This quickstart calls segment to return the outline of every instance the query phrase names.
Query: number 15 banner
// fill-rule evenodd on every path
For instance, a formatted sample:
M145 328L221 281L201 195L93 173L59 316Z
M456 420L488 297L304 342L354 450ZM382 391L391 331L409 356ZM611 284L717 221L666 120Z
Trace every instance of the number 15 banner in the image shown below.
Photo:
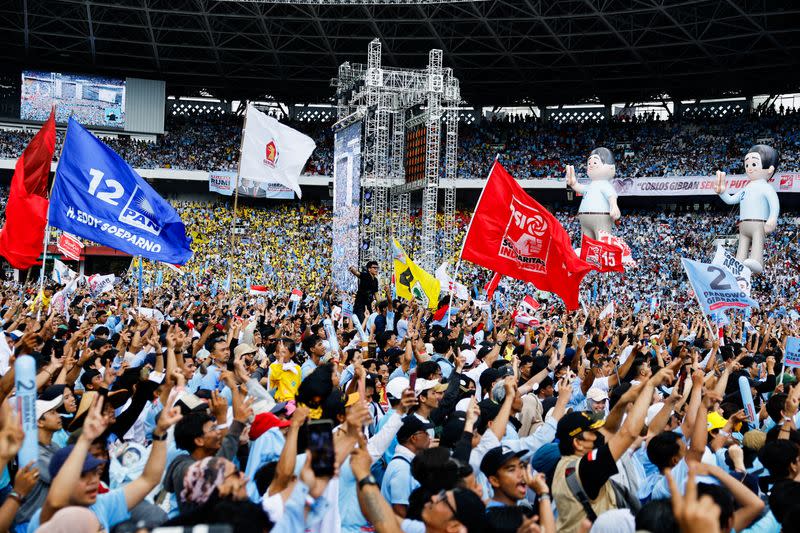
M708 264L681 258L682 263L704 314L708 316L716 314L728 308L736 308L759 307L757 302L744 293L740 287L734 274L727 269L713 264Z
M63 230L132 255L139 255L152 260L181 265L186 263L192 255L184 225L176 211L116 153L86 130L74 119L70 118L63 150L57 168L50 204L50 224Z

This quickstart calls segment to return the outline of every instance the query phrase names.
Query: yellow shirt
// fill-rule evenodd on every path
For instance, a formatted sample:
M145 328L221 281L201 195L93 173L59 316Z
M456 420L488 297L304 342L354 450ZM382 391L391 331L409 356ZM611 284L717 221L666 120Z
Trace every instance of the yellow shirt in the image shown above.
M274 397L277 402L294 400L302 378L302 374L300 366L294 363L280 364L282 363L272 363L269 368L269 385L270 389L276 389Z

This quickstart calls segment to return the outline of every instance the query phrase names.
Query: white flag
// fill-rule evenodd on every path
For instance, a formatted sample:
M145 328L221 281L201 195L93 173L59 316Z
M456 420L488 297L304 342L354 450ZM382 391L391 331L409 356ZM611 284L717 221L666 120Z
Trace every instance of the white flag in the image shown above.
M93 295L97 296L112 289L115 279L115 274L103 275L95 274L87 278L88 285Z
M54 281L60 285L66 285L77 278L78 274L58 259L54 259L54 265L51 277Z
M599 315L599 319L601 320L605 318L613 315L615 311L615 302L612 300L601 312Z
M469 293L465 285L456 282L452 279L447 271L448 262L443 262L437 269L435 272L435 277L440 283L442 289L448 293L452 291L456 297L462 300L469 300Z
M248 105L239 172L240 177L261 182L280 183L293 190L299 197L303 196L299 185L299 177L307 161L315 147L315 142L309 137L279 122L275 119L255 109L252 105Z

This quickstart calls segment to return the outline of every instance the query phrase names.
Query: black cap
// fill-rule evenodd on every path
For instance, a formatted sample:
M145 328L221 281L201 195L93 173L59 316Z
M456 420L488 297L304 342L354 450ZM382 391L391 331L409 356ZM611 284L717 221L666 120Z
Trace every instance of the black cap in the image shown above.
M407 442L410 437L418 432L425 431L434 427L432 423L423 422L420 418L414 415L408 415L403 420L403 422L396 435L398 443L401 444Z
M100 376L101 374L97 369L91 368L85 371L81 376L80 381L82 385L86 388L91 382L95 376Z
M481 471L488 477L496 474L497 470L500 468L510 460L516 457L521 457L527 453L527 450L514 451L510 448L506 446L499 446L489 450L484 456L480 464Z
M455 519L467 528L468 533L483 533L486 529L486 509L484 504L480 497L471 490L463 488L457 488L452 491L455 502Z
M558 422L556 433L556 437L561 441L574 437L584 431L597 429L604 425L604 420L591 414L587 411L579 411L566 414Z

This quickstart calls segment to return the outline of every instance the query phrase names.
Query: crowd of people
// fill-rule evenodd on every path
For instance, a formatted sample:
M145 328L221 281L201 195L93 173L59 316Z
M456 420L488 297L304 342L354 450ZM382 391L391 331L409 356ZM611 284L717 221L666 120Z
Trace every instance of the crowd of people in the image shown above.
M736 212L682 206L672 210L624 208L615 232L629 245L634 264L621 273L590 273L581 284L582 308L568 313L557 297L506 277L491 299L483 287L493 273L464 262L456 279L467 286L469 297L451 302L445 290L430 307L392 296L391 275L374 262L348 266L358 289L348 294L331 283L332 214L329 205L312 201L239 205L234 236L229 202L172 201L186 226L194 255L181 274L147 261L141 296L134 276L120 276L113 287L97 295L86 285L0 283L0 533L80 533L149 531L161 527L231 532L408 533L664 533L791 532L800 515L800 374L792 353L800 333L800 216L785 210L765 244L765 272L754 277L752 296L761 306L746 314L729 310L727 324L710 326L691 293L679 258L710 261L717 239L736 234ZM627 172L644 172L660 157L660 172L695 172L699 165L739 164L738 149L772 123L792 123L794 112L761 119L757 128L729 120L725 146L712 127L696 138L675 124L639 123L641 159L618 164ZM521 120L479 125L479 135L463 132L467 150L479 160L502 143L506 165L520 178L529 169L559 171L564 151L542 166L523 156L569 142L576 162L609 135L627 135L629 122L581 127L583 132ZM156 162L174 149L192 165L232 162L223 142L205 152L193 142L217 134L187 120L187 137L168 135L170 145L131 145L130 162ZM572 207L552 210L578 248L581 228ZM654 140L662 136L702 155L669 160ZM458 210L456 236L439 259L453 262L471 213ZM422 218L413 214L406 251L417 255ZM793 140L794 132L781 130L784 158ZM438 216L438 242L447 236ZM0 150L14 149L3 134ZM239 131L231 118L226 135Z
M541 294L535 321L519 322L514 301L486 306L478 297L452 303L449 323L435 309L392 297L387 275L373 262L351 270L358 280L356 294L342 294L328 286L310 290L310 277L295 281L305 292L299 298L284 291L254 295L177 278L138 297L135 285L122 282L101 295L82 285L67 295L60 286L0 286L0 464L0 531L49 532L146 531L160 526L185 528L210 524L218 531L249 532L568 532L789 532L800 511L800 413L800 373L785 360L788 338L800 336L800 297L784 278L757 297L762 306L745 319L736 311L721 332L709 330L694 301L683 294L666 294L678 282L661 256L639 253L635 270L606 282L632 295L610 315L600 312L606 301L569 313L554 299ZM702 237L687 235L699 223L724 227L724 218L681 213L648 217L656 224L671 224L669 248L692 254L704 246ZM26 438L19 417L35 417L37 460L24 465L17 458ZM776 258L797 263L797 228L775 236ZM36 402L17 401L25 359L34 362ZM635 308L636 292L647 285L665 289L655 309ZM311 251L300 251L302 263L268 263L282 269L312 272ZM741 386L753 397L755 411L747 411ZM189 205L200 220L214 212ZM347 313L346 301L366 304ZM280 239L267 231L260 242ZM291 248L285 241L275 258ZM67 308L51 305L61 297Z
M596 118L581 122L545 122L533 116L481 119L472 124L462 124L459 128L458 179L485 179L487 170L497 154L507 169L518 179L562 178L566 165L573 165L583 173L589 151L601 145L612 150L617 160L617 177L710 175L718 169L733 174L742 174L743 149L764 140L780 151L782 168L794 167L800 160L800 112L782 107L778 110L746 115L738 114L682 120L659 120L655 115L633 120L625 116L602 120ZM166 133L152 143L125 137L109 138L105 141L135 168L166 168L209 171L236 170L243 118L231 115L207 113L193 116L176 114L167 116ZM304 122L281 119L285 123L311 136L318 144L304 170L306 174L331 176L333 171L333 135L330 122ZM0 157L14 158L18 156L34 132L4 131L0 136Z

